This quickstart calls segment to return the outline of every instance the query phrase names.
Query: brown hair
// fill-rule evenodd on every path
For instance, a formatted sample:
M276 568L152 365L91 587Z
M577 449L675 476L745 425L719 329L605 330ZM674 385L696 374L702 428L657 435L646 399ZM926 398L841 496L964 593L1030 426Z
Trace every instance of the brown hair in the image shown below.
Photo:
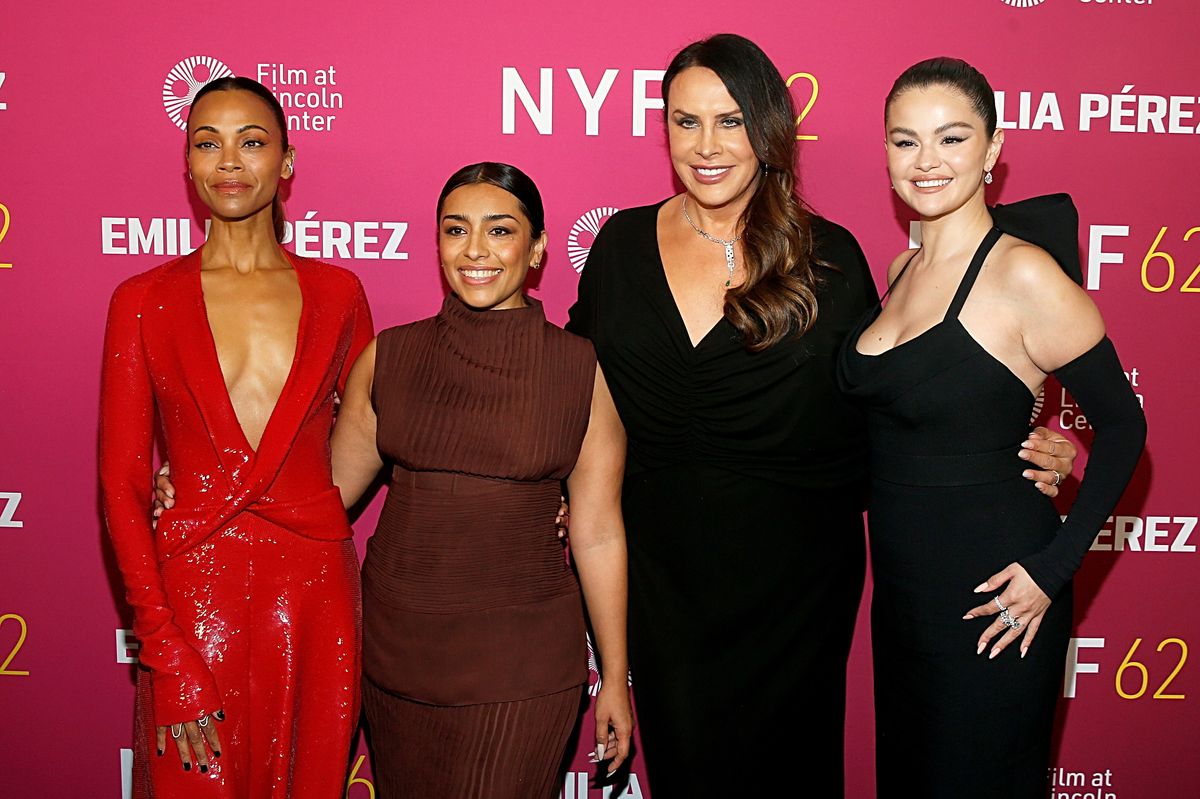
M937 57L918 62L904 71L894 83L885 101L885 117L888 108L897 97L911 89L922 89L934 86L943 86L959 92L965 97L984 123L989 137L996 131L998 119L994 91L984 75L968 63L960 59L947 57Z
M725 293L724 313L741 335L748 351L759 352L793 335L802 335L814 325L818 311L815 289L818 281L814 266L811 214L797 195L795 168L795 113L786 84L764 52L750 40L734 34L720 34L688 45L673 58L661 81L664 104L668 101L671 82L685 69L704 66L717 74L744 115L747 135L764 171L740 220L746 280Z
M249 78L241 76L230 76L211 81L203 86L192 100L192 108L207 94L219 91L246 91L261 99L268 107L280 128L282 151L286 154L289 147L286 117L281 105L275 96L262 84ZM277 190L272 205L273 224L277 240L282 241L286 232L286 215Z

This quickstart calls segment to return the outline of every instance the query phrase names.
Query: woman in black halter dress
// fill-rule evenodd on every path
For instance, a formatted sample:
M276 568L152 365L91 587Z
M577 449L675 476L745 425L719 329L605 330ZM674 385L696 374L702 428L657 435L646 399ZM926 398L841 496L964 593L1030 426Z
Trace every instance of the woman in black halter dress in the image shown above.
M1144 442L1144 419L1091 300L1065 276L1046 252L1003 234L984 205L983 188L1004 138L993 120L976 113L978 97L992 103L985 79L963 62L937 59L914 66L898 82L888 100L889 164L896 190L922 217L924 248L897 260L887 311L870 311L843 343L838 372L843 390L866 407L870 434L872 479L869 518L874 584L872 612L879 796L1037 798L1045 796L1055 704L1072 620L1071 577L1131 475ZM1030 490L1008 465L1026 435L1037 389L1050 370L1086 409L1097 431L1086 476L1068 521L1063 523L1048 498ZM1034 217L1052 235L1047 248L1075 259L1077 217L1068 200L1045 198ZM1032 287L1050 299L1027 298L1020 287ZM953 292L940 322L935 310Z

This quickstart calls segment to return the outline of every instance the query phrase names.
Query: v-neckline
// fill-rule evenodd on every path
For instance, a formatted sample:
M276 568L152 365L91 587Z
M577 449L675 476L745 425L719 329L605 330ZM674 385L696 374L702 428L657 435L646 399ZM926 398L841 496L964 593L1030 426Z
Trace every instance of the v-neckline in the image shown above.
M726 318L723 313L706 332L697 341L693 342L685 320L666 273L658 231L659 215L667 202L675 198L671 197L664 200L654 207L653 220L654 244L654 251L657 263L657 273L661 278L667 301L674 311L674 317L681 329L682 339L686 344L690 354L695 354L724 322Z
M276 419L279 407L292 386L300 359L302 344L311 302L306 295L304 275L300 263L286 249L280 249L295 274L301 297L301 307L297 327L294 352L287 376L264 427L257 447L252 446L233 404L220 362L214 335L211 326L202 282L201 251L197 251L194 286L206 342L208 367L215 373L220 389L222 409L240 437L241 443L252 457L256 457L266 441Z

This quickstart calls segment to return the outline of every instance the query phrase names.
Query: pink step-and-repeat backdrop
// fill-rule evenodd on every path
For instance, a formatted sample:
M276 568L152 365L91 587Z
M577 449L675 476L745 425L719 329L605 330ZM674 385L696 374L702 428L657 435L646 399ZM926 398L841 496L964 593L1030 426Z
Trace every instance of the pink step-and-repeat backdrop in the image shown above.
M108 297L118 281L193 248L203 240L204 209L188 194L180 129L193 84L227 72L256 78L278 93L299 155L287 194L290 249L351 268L363 279L379 328L433 314L442 296L435 254L434 199L445 177L465 162L505 160L523 167L543 189L552 243L536 290L554 321L563 322L592 236L612 210L648 203L674 192L660 109L660 73L678 47L728 29L757 40L788 79L795 97L803 194L818 211L855 232L881 280L887 261L908 242L911 216L892 198L883 160L882 101L895 75L919 59L946 54L967 58L992 79L1008 137L991 200L1068 190L1079 204L1086 287L1103 312L1150 422L1149 447L1132 486L1094 545L1077 585L1079 607L1064 679L1050 797L1096 799L1200 796L1195 740L1200 728L1196 568L1200 503L1195 487L1196 310L1200 308L1200 60L1195 41L1200 15L1193 0L872 0L651 3L622 0L599 4L483 3L141 3L100 0L86 4L9 3L0 16L0 789L0 797L120 797L128 791L136 644L97 510L95 463L100 346ZM873 797L871 682L866 616L861 616L850 672L846 736L848 796ZM586 739L564 779L562 799L652 796L639 761L624 792L596 787L585 759ZM1058 388L1048 385L1042 419L1089 446L1088 420ZM348 774L347 799L375 796L364 746ZM980 780L1004 764L1004 752L981 753ZM778 795L802 796L806 777L778 764L792 787ZM379 501L356 523L360 548L373 527ZM696 759L721 761L721 743Z

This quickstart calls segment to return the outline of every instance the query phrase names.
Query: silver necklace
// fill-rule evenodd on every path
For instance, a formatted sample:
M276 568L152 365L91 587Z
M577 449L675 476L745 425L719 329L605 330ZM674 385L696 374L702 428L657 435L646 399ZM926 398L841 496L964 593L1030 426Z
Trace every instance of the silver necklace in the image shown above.
M700 228L691 218L686 209L686 195L682 203L683 216L695 232L707 240L723 246L725 250L726 266L730 275L724 286L730 288L735 269L734 246L742 237L741 233L729 240L724 240L713 236Z

